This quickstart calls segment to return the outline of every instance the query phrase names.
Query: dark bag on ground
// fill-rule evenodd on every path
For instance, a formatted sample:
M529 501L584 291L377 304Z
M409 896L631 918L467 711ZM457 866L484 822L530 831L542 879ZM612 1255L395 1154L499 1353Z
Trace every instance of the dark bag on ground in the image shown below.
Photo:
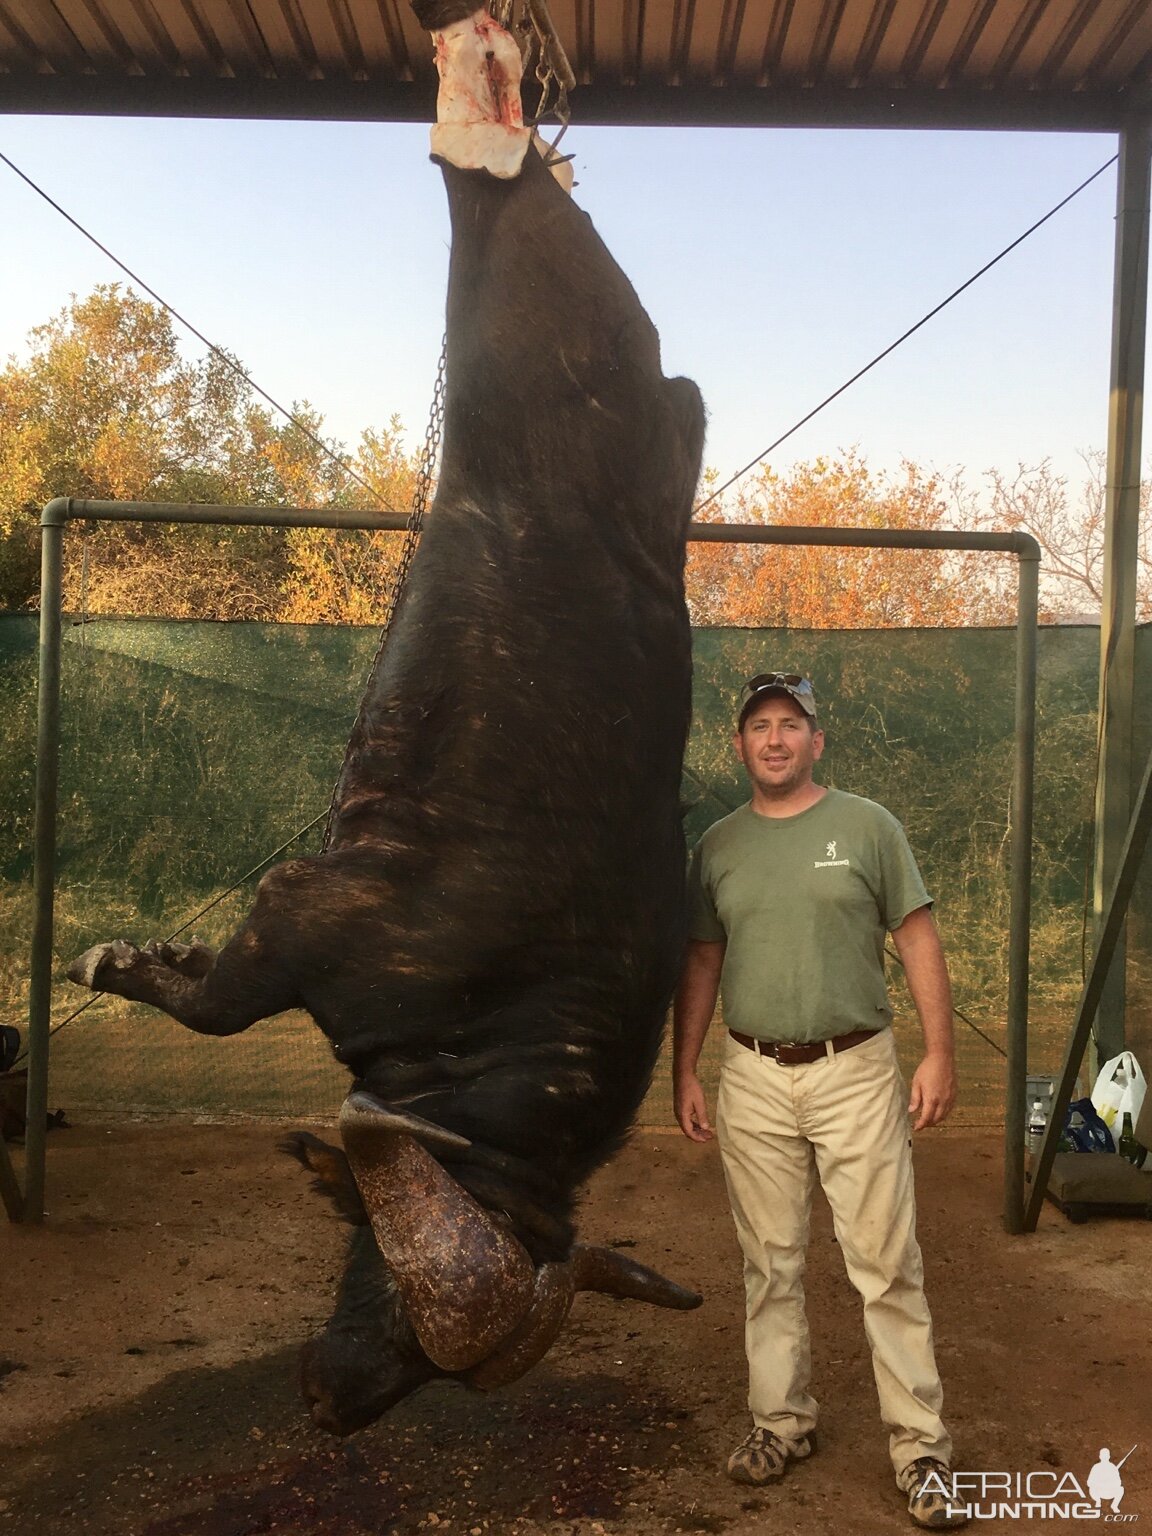
M1065 1120L1064 1134L1070 1142L1075 1153L1113 1153L1117 1150L1109 1128L1094 1107L1090 1098L1084 1097L1070 1103ZM1079 1113L1083 1124L1073 1125L1074 1112Z

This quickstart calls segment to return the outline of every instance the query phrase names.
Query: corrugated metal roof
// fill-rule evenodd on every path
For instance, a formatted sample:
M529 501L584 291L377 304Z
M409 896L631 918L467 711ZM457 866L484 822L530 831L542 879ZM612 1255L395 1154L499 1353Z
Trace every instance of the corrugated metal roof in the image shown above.
M580 122L944 123L977 126L1117 127L1125 117L1152 107L1152 0L552 0L553 16L581 86L572 103ZM432 114L434 78L428 37L417 27L406 0L0 0L0 110L423 120Z

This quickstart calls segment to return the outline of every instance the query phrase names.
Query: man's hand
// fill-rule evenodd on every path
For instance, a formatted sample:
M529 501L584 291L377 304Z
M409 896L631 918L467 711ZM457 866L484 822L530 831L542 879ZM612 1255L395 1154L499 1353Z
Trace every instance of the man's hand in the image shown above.
M901 925L891 932L919 1018L924 1038L925 1054L912 1079L908 1114L915 1116L914 1131L944 1122L953 1107L957 1094L951 991L946 962L931 910L926 905L909 913Z
M704 1091L698 1077L691 1073L677 1080L674 1091L674 1109L677 1120L685 1136L699 1143L705 1143L713 1139L714 1133L709 1122Z
M725 951L725 942L689 940L673 1007L674 1035L673 1067L674 1113L685 1136L701 1144L713 1139L704 1093L696 1071L702 1046L715 1009Z
M916 1117L913 1126L915 1131L944 1122L954 1106L957 1094L957 1080L954 1056L950 1053L933 1053L925 1056L916 1070L912 1081L908 1108L909 1114Z

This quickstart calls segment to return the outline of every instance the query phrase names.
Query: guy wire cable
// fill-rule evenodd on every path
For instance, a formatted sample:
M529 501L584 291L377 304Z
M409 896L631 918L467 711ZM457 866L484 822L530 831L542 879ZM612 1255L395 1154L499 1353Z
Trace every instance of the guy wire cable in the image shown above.
M692 509L698 514L894 351L1072 201L1119 159L1115 154L997 254L760 453ZM373 496L383 500L379 493L353 469L347 459L335 451L257 383L227 352L217 346L116 256L25 173L0 150L0 160L26 184L235 373L245 380L259 395ZM278 854L323 819L320 815L175 931L169 938L176 937ZM956 1008L953 1012L1003 1055L1002 1048ZM55 1027L53 1035L105 994L97 994ZM384 510L396 511L385 501Z
M169 943L183 933L252 877L326 818L326 810L295 833L278 847L251 868L174 930L163 942ZM50 1029L49 1038L53 1037L88 1008L109 994L105 992L97 992ZM14 1067L28 1054L29 1046L25 1045L12 1063Z
M315 433L265 390L223 349L216 345L103 244L0 150L0 160L104 255L252 388L291 424L358 483L387 511L397 515L395 510L371 484L358 474L346 457L336 452ZM315 818L228 887L174 931L165 942L169 942L185 931L275 858L326 818L327 811ZM107 994L97 993L69 1014L50 1031L50 1038ZM27 1055L26 1045L16 1059L15 1065Z
M683 770L684 777L692 781L704 794L719 802L728 813L738 808L721 791L707 784L701 776L685 764ZM952 1001L952 1013L1003 1057L1007 1056L1006 1050L967 1015ZM885 954L904 970L903 963L895 949L886 942Z
M757 456L694 507L693 512L697 515L758 464L894 351L959 296L1066 206L1118 160L1118 155L1113 155L1058 203L894 341L798 421ZM1007 1052L958 1008L953 1005L953 1013L1004 1057ZM1087 917L1087 900L1086 896L1081 938L1082 969L1086 969L1084 953L1086 943ZM886 951L891 958L899 961L893 950L886 946ZM1097 760L1100 752L1099 728L1098 721Z
M952 1007L952 1014L963 1022L1004 1058L1006 1059L1007 1053L1003 1047L983 1030L953 1002ZM904 969L903 963L899 955L893 947L885 942L884 951L886 956Z
M356 472L347 458L334 450L317 434L261 387L227 352L210 341L204 334L135 273L25 173L4 153L0 151L0 160L115 265L159 304L230 369L249 384L251 388L326 455L336 463L390 513L400 515L369 482Z
M694 507L693 514L697 515L758 464L894 351L1044 224L1060 211L1118 160L1118 155L1114 155L1077 187L894 341L787 430L756 457Z

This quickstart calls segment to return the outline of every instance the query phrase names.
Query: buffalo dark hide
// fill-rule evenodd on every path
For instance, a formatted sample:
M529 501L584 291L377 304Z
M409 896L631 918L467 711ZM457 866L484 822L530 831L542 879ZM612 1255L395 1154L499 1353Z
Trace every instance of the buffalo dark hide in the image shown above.
M703 409L694 384L662 377L657 332L589 222L532 149L515 180L443 167L453 222L443 462L437 491L389 637L375 668L342 767L325 852L278 866L262 880L251 916L217 956L200 946L99 945L72 965L74 980L157 1005L202 1034L232 1034L283 1008L307 1008L361 1089L468 1140L435 1153L484 1207L503 1214L536 1263L569 1255L578 1188L624 1137L650 1080L684 939L684 849L678 804L681 758L690 716L690 636L683 596L684 544L703 443Z

